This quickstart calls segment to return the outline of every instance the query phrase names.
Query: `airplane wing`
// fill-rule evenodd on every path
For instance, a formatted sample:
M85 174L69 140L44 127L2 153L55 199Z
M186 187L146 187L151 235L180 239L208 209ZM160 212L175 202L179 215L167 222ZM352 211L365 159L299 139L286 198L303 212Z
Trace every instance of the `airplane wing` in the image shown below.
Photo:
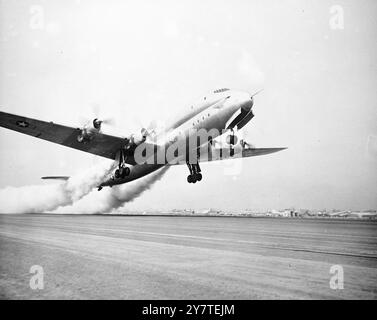
M81 131L81 128L75 128L71 127L17 115L3 112L0 111L0 126L12 130L38 138L79 150L114 160L116 159L118 151L128 143L126 138L108 135L98 132L90 141L84 142L79 142L77 138ZM200 162L215 161L228 159L241 158L263 155L280 151L287 148L245 148L237 146L232 149L228 148L217 148L204 146L200 151ZM135 164L133 157L125 161L130 164Z
M199 162L208 162L224 160L251 157L269 154L273 153L287 149L286 147L274 148L245 148L240 146L236 146L233 148L218 148L205 146L200 148L200 155ZM171 165L180 164L186 164L186 161L180 161L177 163L171 163Z
M125 138L113 136L101 133L96 134L90 141L84 143L78 141L77 137L80 134L81 128L75 128L34 119L3 112L0 112L0 126L12 130L38 138L52 142L96 155L111 159L116 159L116 154L127 142Z
M233 150L229 148L223 149L212 148L206 157L201 157L199 161L202 162L208 161L208 162L212 161L216 161L229 159L244 158L257 156L269 154L281 151L288 148L283 147L281 148L233 148Z

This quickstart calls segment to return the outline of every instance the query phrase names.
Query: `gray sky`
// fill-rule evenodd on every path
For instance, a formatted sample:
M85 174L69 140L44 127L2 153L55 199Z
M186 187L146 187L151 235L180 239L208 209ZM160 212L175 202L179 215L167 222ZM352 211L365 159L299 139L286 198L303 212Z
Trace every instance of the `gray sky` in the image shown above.
M125 208L131 209L168 208L242 208L262 209L292 207L310 208L377 209L377 42L377 1L349 1L189 1L20 1L1 0L0 8L0 110L76 126L82 117L92 118L92 105L101 105L101 116L115 116L117 128L105 128L106 132L130 134L153 119L163 121L181 112L185 107L208 91L221 87L228 87L252 92L261 87L265 90L255 98L255 117L247 126L245 133L249 141L258 147L290 147L286 151L261 157L202 165L203 181L194 185L186 182L188 171L185 166L171 168L155 186ZM71 175L99 161L93 156L0 128L0 187L44 184L39 178L45 175ZM330 11L333 5L340 5L344 12L344 29L331 29L329 22L333 15Z

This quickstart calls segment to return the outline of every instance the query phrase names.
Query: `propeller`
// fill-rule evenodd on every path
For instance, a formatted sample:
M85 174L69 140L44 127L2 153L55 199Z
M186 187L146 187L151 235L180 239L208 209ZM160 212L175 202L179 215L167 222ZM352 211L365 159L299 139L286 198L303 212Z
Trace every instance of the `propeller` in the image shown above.
M251 97L253 97L263 91L264 89L263 88L259 90L251 95Z
M93 104L91 105L91 109L93 116L92 120L91 120L87 117L80 117L79 121L82 126L84 127L88 127L89 125L93 125L94 129L101 130L102 123L110 126L114 126L115 124L115 119L110 117L104 118L103 119L100 115L100 108L99 104Z
M115 125L115 118L111 117L101 117L101 109L99 104L97 103L95 103L91 105L93 115L94 115L97 120L100 119L101 123L109 125Z
M141 135L146 138L147 137L153 138L155 136L157 127L157 122L154 120L153 120L147 125L140 120L140 118L134 118L135 123L137 123L139 128L141 128L140 131Z

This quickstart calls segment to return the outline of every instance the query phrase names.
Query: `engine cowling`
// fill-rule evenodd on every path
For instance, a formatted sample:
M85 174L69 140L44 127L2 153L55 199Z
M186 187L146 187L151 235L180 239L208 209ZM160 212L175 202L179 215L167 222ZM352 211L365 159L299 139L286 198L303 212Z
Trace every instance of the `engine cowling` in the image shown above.
M89 123L82 128L83 129L78 129L80 130L80 134L77 137L77 141L81 143L84 142L84 143L88 142L97 134L101 131L101 125L103 121L96 118L90 123Z
M130 142L136 145L138 145L144 142L146 142L145 141L147 137L147 131L144 129L142 129L140 133L132 134L130 137Z
M101 125L103 121L99 120L100 119L95 118L92 123L94 129L95 129L99 131L101 129Z

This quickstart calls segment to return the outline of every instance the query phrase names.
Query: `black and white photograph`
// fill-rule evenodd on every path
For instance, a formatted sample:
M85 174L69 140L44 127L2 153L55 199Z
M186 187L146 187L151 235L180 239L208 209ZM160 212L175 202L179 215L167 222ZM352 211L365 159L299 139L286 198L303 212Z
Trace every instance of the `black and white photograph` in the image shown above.
M0 300L108 300L139 301L134 318L152 319L191 316L239 319L240 310L235 301L276 300L377 300L377 2L373 0L234 0L156 0L131 1L127 0L0 0Z

